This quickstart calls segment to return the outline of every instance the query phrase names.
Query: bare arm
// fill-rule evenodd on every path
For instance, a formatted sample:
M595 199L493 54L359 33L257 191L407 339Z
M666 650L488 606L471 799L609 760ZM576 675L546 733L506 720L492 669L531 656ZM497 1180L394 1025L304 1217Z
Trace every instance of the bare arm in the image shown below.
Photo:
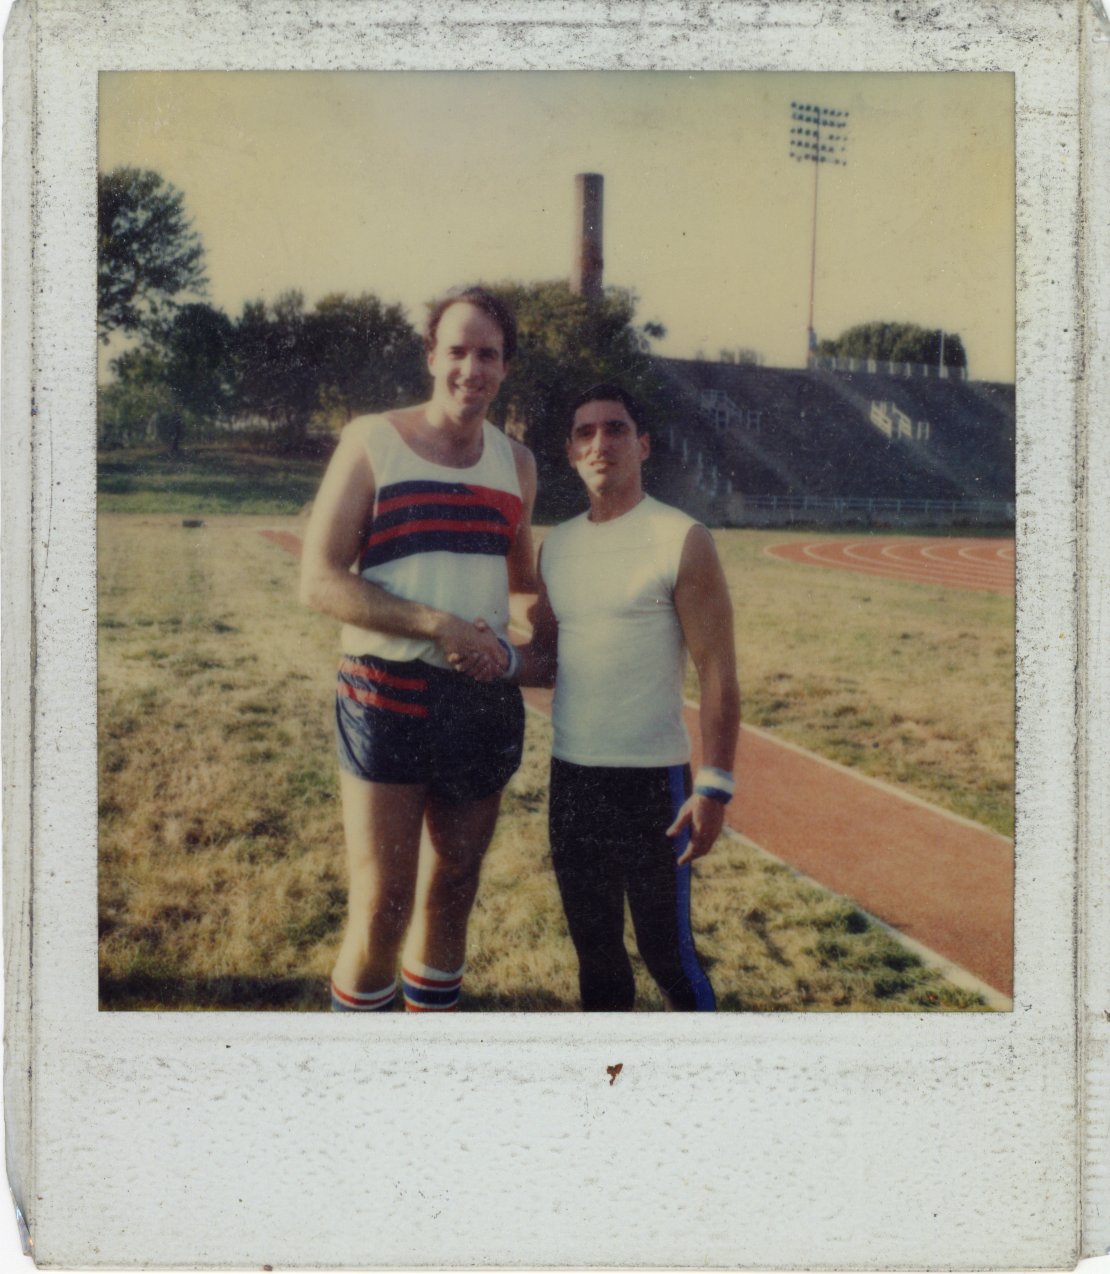
M740 721L740 694L737 680L732 609L725 577L712 538L703 526L694 526L687 535L673 599L700 684L700 722L703 765L732 772ZM682 864L708 853L720 833L724 821L725 805L695 793L688 799L668 833L675 835L686 823L690 823L690 843L678 863Z
M537 569L535 580L538 591L527 615L532 631L528 644L512 647L519 664L511 679L516 685L552 687L556 678L558 627L541 573ZM501 676L506 675L512 656L504 652L497 666ZM475 622L480 629L487 630L484 621L480 619Z
M509 591L515 593L534 593L537 588L537 577L531 523L537 488L537 472L535 459L531 451L516 441L511 441L523 505L523 511L517 534L507 560Z
M355 435L345 430L328 466L315 501L303 544L300 595L303 603L342 622L392 635L433 640L448 660L463 655L496 659L500 651L495 639L459 617L396 596L351 572L372 515L376 484L365 448Z
M540 570L537 574L538 584L538 596L528 615L532 625L532 636L527 645L515 648L521 664L514 680L520 685L549 686L554 685L557 663L558 626Z
M510 440L523 506L520 522L506 561L509 593L521 595L525 607L531 595L533 603L526 612L531 620L535 595L538 584L531 521L537 487L537 477L535 460L530 450L514 440ZM460 654L449 661L456 669L481 681L497 680L504 676L513 658L499 644L495 656L492 660L480 660ZM488 634L492 632L484 618L477 618L474 625L481 633ZM512 679L519 682L519 674Z

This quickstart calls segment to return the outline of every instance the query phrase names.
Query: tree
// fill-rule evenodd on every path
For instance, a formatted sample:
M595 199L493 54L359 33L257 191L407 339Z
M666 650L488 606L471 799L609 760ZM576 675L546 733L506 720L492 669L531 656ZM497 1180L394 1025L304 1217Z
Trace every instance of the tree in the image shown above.
M722 364L756 366L762 365L764 356L751 347L740 347L736 348L720 348L718 359Z
M365 293L353 299L341 293L324 297L308 317L308 341L313 353L317 379L317 417L339 428L357 414L388 409L420 397L426 378L422 341L407 320L400 305L385 305L375 296Z
M169 387L162 380L122 379L100 388L97 401L98 431L98 445L106 449L144 444L156 439L164 441L171 439L178 425L181 408Z
M131 428L134 413L149 409L147 435L152 434L176 452L184 441L203 434L227 420L232 402L231 323L222 311L201 303L181 307L156 336L118 356L111 364L118 378L118 392L108 400L114 414L106 420L119 431Z
M822 356L834 356L936 365L940 364L942 337L944 349L944 367L967 368L967 356L960 336L905 323L872 322L847 329L837 339L820 341L817 352Z
M581 505L580 485L571 473L565 459L566 409L569 401L584 388L601 381L617 380L644 403L645 419L641 423L650 428L653 411L660 397L661 380L650 356L650 339L665 336L665 329L658 323L634 325L636 298L631 292L609 288L594 307L562 281L526 285L508 282L492 288L510 302L518 317L519 347L500 395L491 408L491 418L533 449L540 473L539 517L562 517Z
M181 295L203 296L206 292L203 245L184 210L184 196L155 172L122 166L98 177L98 333L103 343L114 330L151 335L173 315Z
M419 397L425 384L422 343L398 305L386 305L370 293L351 298L342 293L326 296L309 312L299 291L288 291L268 305L259 300L246 304L234 332L237 412L271 422L291 447L301 445L311 424L324 424L337 428L358 413L386 410Z
M256 417L267 422L288 438L303 438L310 418L318 404L317 384L308 348L303 293L290 289L268 305L261 300L247 303L236 325L233 340L236 388L235 407L237 414Z
M164 353L166 381L183 407L196 419L211 424L223 422L228 417L232 401L232 382L231 347L233 331L232 323L223 312L206 304L194 303L178 310L159 343Z

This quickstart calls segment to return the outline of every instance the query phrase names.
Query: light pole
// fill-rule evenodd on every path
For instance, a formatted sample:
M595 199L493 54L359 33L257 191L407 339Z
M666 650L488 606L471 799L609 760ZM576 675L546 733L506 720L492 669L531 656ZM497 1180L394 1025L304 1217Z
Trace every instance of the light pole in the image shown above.
M817 234L818 181L821 164L846 166L847 126L849 112L812 104L791 101L790 157L814 165L811 264L807 337L807 366L811 364L816 350L816 336L814 326L814 301Z

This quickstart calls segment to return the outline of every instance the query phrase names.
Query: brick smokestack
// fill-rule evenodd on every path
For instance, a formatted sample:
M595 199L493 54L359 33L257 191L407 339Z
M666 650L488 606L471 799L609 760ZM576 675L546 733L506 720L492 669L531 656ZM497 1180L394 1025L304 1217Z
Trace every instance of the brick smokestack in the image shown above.
M603 257L602 244L603 204L603 175L593 173L583 173L575 176L575 244L571 284L572 291L583 296L592 305L600 301L602 292Z

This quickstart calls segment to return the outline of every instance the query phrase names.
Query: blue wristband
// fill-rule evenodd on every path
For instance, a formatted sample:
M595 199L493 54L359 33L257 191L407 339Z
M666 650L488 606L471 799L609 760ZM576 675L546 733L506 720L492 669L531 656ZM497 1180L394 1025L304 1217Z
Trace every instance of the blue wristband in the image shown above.
M698 771L694 783L694 793L727 805L735 794L735 779L731 773L714 767L701 766Z
M499 679L504 680L511 680L519 673L520 663L520 657L515 647L498 635L497 640L508 655L508 664L504 671L500 674Z

